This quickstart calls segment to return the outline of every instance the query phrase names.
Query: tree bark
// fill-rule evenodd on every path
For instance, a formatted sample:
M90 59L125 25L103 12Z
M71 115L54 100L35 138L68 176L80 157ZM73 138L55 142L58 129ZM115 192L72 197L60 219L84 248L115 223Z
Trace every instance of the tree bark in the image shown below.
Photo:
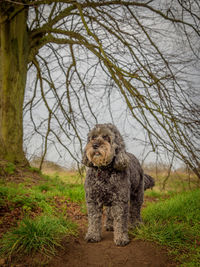
M23 105L26 82L29 47L27 25L26 26L27 16L27 10L11 5L0 9L0 15L1 19L0 28L0 98L0 158L15 163L26 164L27 162L23 149Z

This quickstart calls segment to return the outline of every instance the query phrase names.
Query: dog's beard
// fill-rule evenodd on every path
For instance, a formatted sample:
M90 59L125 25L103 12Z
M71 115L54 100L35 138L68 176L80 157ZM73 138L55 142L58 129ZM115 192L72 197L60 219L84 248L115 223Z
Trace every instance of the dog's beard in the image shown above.
M110 145L103 145L101 146L97 149L93 149L93 148L89 143L86 147L86 154L89 161L92 162L94 166L99 166L97 167L106 166L111 163L114 156L114 150L113 152Z

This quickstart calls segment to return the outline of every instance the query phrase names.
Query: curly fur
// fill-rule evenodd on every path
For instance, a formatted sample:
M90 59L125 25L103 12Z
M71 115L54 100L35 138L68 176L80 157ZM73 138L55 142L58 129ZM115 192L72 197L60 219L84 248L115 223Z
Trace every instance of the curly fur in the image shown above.
M101 224L103 206L106 206L106 217L105 224L106 230L110 231L114 230L114 241L116 245L123 246L129 243L128 230L128 221L132 227L142 222L140 212L143 201L144 190L154 186L154 181L152 177L144 174L139 162L133 154L126 152L125 148L125 144L121 135L117 128L113 124L98 124L89 132L88 137L87 144L84 150L82 162L88 167L87 170L85 185L85 190L88 214L88 230L85 239L89 242L97 242L101 240Z

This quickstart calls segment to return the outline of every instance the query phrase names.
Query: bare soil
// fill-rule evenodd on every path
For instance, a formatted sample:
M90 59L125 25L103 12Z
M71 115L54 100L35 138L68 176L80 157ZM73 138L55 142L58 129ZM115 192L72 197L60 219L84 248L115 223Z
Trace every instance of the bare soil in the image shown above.
M113 232L108 232L103 229L103 237L101 242L97 243L88 243L84 240L84 236L86 232L87 228L87 216L82 214L78 208L74 206L72 209L73 211L70 216L72 220L76 222L79 226L79 236L75 238L71 238L68 240L64 240L62 244L63 248L59 250L57 255L46 265L49 267L118 267L173 267L178 266L174 259L168 255L167 249L159 246L152 242L143 241L132 238L131 242L127 246L123 247L119 247L114 244L113 239ZM150 200L145 198L145 202Z
M113 240L113 232L103 232L103 240L98 243L86 243L84 240L84 233L82 232L80 236L77 238L72 239L64 244L63 245L64 248L60 251L56 257L51 260L47 266L52 267L56 266L57 267L89 267L130 267L174 267L178 265L171 259L167 253L166 249L161 248L153 243L149 242L136 240L132 239L130 243L124 247L118 247L114 245Z

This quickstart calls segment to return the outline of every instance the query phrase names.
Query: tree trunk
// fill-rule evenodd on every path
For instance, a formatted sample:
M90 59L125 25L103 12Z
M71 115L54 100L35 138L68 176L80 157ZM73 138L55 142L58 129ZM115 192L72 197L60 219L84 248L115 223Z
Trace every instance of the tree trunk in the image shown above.
M23 149L23 105L26 82L28 57L29 49L27 26L26 24L27 18L27 10L20 6L12 5L6 6L5 4L4 9L0 7L0 15L1 19L0 28L0 98L0 159L4 159L14 163L26 164L27 162Z

